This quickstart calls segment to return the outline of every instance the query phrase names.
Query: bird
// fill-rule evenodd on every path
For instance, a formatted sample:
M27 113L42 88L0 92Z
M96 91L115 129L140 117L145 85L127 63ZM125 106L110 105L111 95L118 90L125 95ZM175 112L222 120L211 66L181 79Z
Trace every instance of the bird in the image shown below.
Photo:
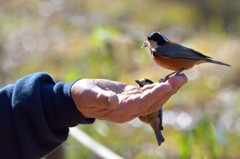
M175 71L171 73L164 77L160 82L162 81L166 81L169 77L175 73L177 73L174 75L180 75L183 71L191 68L195 65L197 65L203 63L212 63L231 67L231 65L218 61L214 60L210 57L205 55L202 53L191 48L189 48L175 42L171 41L162 34L163 33L157 32L153 32L148 35L147 40L143 42L143 47L149 47L154 61L160 66L166 69L172 70Z
M140 116L138 117L141 121L146 123L150 125L154 131L158 144L159 147L165 140L163 136L161 131L163 130L162 121L163 112L162 107L160 110L144 116ZM135 82L140 86L138 87L143 87L144 85L153 84L153 82L151 80L147 79L142 79L140 80L135 80Z

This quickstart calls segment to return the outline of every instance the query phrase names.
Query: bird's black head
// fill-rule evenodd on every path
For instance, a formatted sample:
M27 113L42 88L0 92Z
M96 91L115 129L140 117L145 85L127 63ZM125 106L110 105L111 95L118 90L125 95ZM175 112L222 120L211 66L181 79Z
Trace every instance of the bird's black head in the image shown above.
M148 35L147 39L149 40L147 41L153 41L157 43L159 45L163 45L169 42L170 42L164 35L159 32L152 32L152 33Z
M153 84L153 82L152 81L148 79L144 79L144 81L148 84Z
M139 87L143 87L145 85L149 84L153 84L153 82L151 80L147 79L143 79L139 80L135 80L136 83L138 83Z

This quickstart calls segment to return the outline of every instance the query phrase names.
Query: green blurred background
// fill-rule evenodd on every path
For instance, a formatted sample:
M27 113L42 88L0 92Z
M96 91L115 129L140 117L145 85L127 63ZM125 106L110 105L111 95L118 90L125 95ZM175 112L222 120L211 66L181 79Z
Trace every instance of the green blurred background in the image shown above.
M211 64L205 64L197 66L193 69L185 72L189 79L188 83L164 105L164 128L163 133L166 139L162 146L158 147L154 134L148 125L143 124L136 120L123 124L116 124L97 120L93 125L79 125L79 127L96 140L126 158L144 159L149 158L172 158L211 159L220 158L224 159L228 158L236 159L240 157L240 88L240 80L239 76L240 64L239 52L240 54L240 0L173 0L169 1L157 0L120 0L113 1L109 0L72 0L68 1L60 0L37 0L33 1L25 0L11 0L5 1L1 0L0 15L0 86L15 82L19 78L34 72L42 71L51 74L55 80L69 82L79 78L105 78L119 81L134 85L134 79L148 78L156 81L171 72L156 65L151 58L149 50L141 47L142 43L151 31L160 31L171 40L193 48L213 57L217 60L231 64L232 68ZM70 137L64 145L66 158L76 159L83 158L95 159L99 157Z

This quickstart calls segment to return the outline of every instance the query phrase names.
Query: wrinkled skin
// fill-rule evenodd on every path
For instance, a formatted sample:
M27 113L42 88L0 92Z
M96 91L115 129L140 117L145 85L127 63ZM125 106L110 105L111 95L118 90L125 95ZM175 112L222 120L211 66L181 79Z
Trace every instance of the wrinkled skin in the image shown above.
M72 86L71 90L71 94L77 108L80 112L85 118L96 118L101 120L105 120L118 123L123 123L131 120L139 116L146 115L158 111L165 102L174 94L178 91L180 87L184 85L187 81L186 75L181 75L170 78L165 82L148 85L141 88L114 81L102 79L83 79L78 81ZM123 92L127 92L127 94L121 93Z

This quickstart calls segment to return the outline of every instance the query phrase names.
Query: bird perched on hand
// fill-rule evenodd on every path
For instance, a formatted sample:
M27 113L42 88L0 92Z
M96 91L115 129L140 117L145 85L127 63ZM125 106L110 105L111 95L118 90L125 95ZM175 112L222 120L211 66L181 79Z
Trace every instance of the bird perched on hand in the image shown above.
M143 122L148 123L146 124L150 124L150 125L154 131L155 135L157 139L158 145L160 146L163 141L164 143L164 138L161 131L163 130L162 123L162 107L159 111L151 113L151 114L144 116L140 116L139 119ZM140 80L134 80L138 83L139 87L143 87L145 85L149 84L153 84L153 82L151 80L147 79L142 79Z
M201 53L193 49L189 48L188 48L177 43L173 42L168 39L162 34L159 32L152 32L152 33L148 35L147 40L144 42L143 47L150 47L150 50L154 60L158 65L164 68L175 71L164 78L164 81L171 75L175 73L178 75L184 70L192 68L195 65L203 63L213 63L221 65L229 66L231 65L218 61L212 60L212 58Z

